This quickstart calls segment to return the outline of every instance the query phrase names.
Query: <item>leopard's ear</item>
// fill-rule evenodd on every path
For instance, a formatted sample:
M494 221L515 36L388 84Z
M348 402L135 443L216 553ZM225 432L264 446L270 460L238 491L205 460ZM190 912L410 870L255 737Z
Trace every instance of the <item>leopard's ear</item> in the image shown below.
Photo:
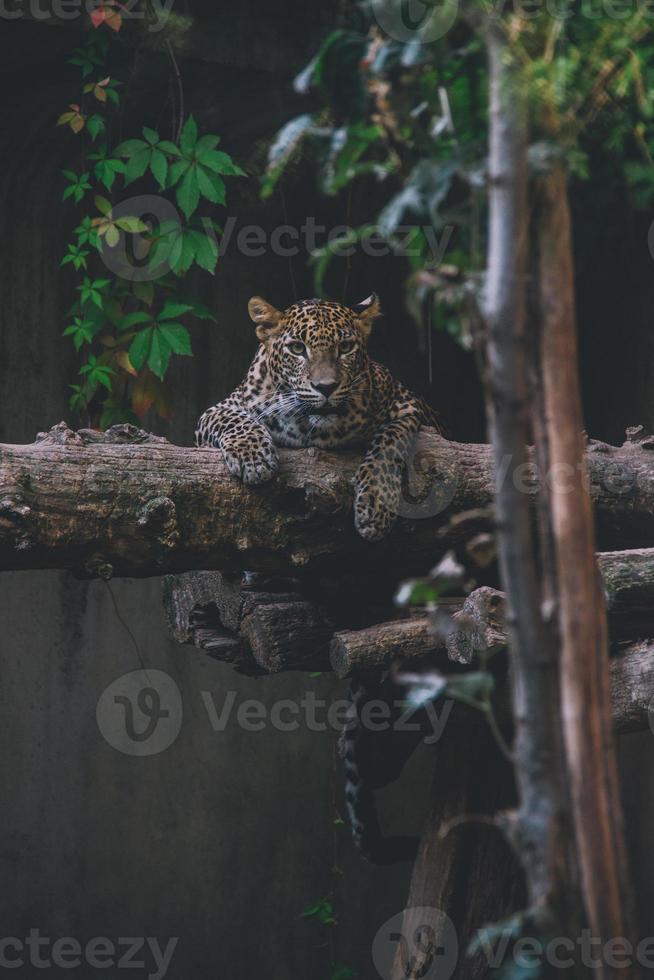
M266 301L260 297L256 296L251 298L248 304L248 310L251 318L256 325L256 334L261 343L267 344L272 338L278 334L281 328L280 322L282 313Z
M363 336L367 340L371 333L375 320L382 315L381 305L378 296L373 292L369 297L352 308L355 315L356 321Z

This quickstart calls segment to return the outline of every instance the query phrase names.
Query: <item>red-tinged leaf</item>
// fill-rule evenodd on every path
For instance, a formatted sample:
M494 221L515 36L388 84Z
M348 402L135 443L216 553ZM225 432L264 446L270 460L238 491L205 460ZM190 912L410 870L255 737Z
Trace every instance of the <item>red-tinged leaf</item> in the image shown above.
M157 388L157 379L146 369L137 379L132 390L132 407L137 416L142 420L154 403L158 393Z
M73 118L70 122L70 127L72 131L76 134L80 132L84 128L85 122L84 117L76 113Z
M106 11L103 9L99 9L91 11L90 16L93 27L97 29L104 23L106 16Z
M115 361L125 372L137 378L137 372L133 366L129 358L128 352L124 350L118 350L115 355Z
M95 86L94 91L95 98L102 103L106 103L107 99L107 93L103 88L99 86Z
M106 18L106 24L115 32L120 32L122 25L122 15L117 11L112 10L107 12Z

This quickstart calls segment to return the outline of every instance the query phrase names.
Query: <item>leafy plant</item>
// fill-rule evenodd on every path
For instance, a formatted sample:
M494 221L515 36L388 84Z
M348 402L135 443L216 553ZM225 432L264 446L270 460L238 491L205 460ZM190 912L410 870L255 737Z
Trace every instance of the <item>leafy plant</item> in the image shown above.
M337 921L334 915L334 909L329 899L323 898L320 902L304 910L300 915L304 918L314 918L324 925L337 925Z
M65 169L63 198L79 209L72 238L60 263L79 275L65 333L83 359L80 369L81 382L71 386L70 409L101 427L121 421L137 421L152 408L161 418L169 419L173 410L166 377L173 356L192 356L190 319L215 320L205 306L178 294L178 283L194 265L213 275L219 258L217 234L222 230L211 214L200 214L199 209L226 205L226 179L246 174L219 145L220 137L201 132L192 114L174 125L175 139L166 139L157 129L143 125L140 136L111 143L121 109L121 84L108 67L112 46L125 26L119 1L109 0L95 5L90 15L91 29L68 61L80 70L82 81L79 101L71 103L56 121L82 143L80 172ZM116 195L136 182L145 194L168 195L181 211L179 219L163 221L157 225L120 207ZM138 275L130 276L129 264L111 261L114 255L127 255L128 239L138 262ZM94 211L85 203L92 198Z
M322 192L331 196L356 185L362 223L319 250L312 258L316 293L325 295L333 264L349 245L356 245L373 234L393 243L402 225L412 228L412 250L407 269L407 306L415 318L449 330L468 346L473 340L469 317L471 297L479 290L485 252L487 67L480 39L461 15L445 36L430 44L390 39L380 32L367 2L368 20L359 30L333 30L295 82L296 91L313 96L319 107L287 121L272 143L260 193L268 198L282 179L291 179L295 162L304 156L313 162ZM654 199L654 56L651 20L639 9L625 19L590 17L565 3L558 16L544 9L535 16L510 15L506 25L524 69L531 110L532 145L528 159L534 176L548 171L553 158L563 156L575 180L586 179L599 144L604 161L610 156L616 176L630 182L638 207L649 207ZM426 230L441 231L445 226L453 230L441 254L435 255ZM562 122L554 142L547 122L554 112Z

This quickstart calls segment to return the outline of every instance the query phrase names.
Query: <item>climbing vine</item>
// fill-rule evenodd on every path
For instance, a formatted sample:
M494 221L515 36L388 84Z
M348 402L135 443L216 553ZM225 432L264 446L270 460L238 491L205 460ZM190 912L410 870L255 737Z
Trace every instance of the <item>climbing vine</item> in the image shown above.
M172 357L193 355L189 319L215 320L210 311L202 304L180 292L185 276L194 265L213 276L219 257L217 234L222 231L212 212L226 203L226 178L246 176L244 171L219 146L220 136L202 132L192 114L184 115L181 77L170 39L165 41L179 94L170 139L146 124L134 138L113 142L123 117L123 85L110 69L111 56L125 25L121 4L107 1L92 9L84 42L72 54L68 62L79 69L81 80L78 101L71 102L56 122L80 142L79 169L65 169L63 197L75 210L72 238L60 263L76 274L75 296L63 334L70 338L81 359L78 382L71 385L70 408L89 424L103 428L118 422L141 420L151 408L164 420L172 416L171 394L165 380ZM134 184L139 195L121 201Z

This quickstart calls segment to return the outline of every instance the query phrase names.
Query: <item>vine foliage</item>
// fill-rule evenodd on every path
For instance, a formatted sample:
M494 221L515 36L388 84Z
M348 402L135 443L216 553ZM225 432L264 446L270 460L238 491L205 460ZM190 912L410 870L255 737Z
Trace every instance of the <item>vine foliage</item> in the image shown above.
M116 143L113 134L121 129L123 114L123 84L110 71L112 56L126 27L119 3L103 3L91 11L84 41L72 54L68 62L79 69L81 79L79 100L70 104L57 120L79 143L79 169L65 169L63 197L76 213L71 240L60 263L76 273L75 297L64 332L80 355L79 381L71 386L70 406L85 423L105 428L115 423L140 421L151 408L166 421L172 416L172 400L166 377L173 356L192 356L190 319L215 320L205 305L182 293L183 280L194 265L213 276L219 257L218 235L222 230L211 213L226 204L226 179L247 175L219 146L220 136L201 131L193 115L183 116L183 92L170 139L153 126L143 125L140 134ZM177 85L182 85L171 42L165 42Z

